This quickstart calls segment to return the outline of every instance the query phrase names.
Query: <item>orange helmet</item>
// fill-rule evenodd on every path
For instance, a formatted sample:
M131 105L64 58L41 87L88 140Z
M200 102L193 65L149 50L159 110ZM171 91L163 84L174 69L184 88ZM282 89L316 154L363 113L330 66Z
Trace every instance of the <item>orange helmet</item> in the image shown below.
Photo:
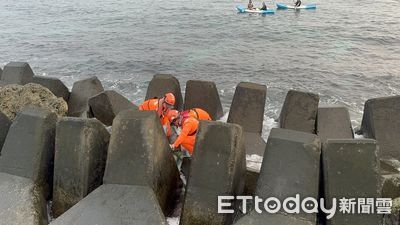
M176 110L170 110L166 113L168 114L166 115L170 123L171 123L178 118L179 114L180 113Z
M175 104L175 97L173 93L166 93L164 97L164 101L168 104L174 106Z

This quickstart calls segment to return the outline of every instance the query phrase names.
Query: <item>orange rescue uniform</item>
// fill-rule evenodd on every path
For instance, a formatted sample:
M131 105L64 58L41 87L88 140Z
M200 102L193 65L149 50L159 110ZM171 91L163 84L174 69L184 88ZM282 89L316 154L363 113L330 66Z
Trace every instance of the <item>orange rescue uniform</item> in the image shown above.
M183 120L182 129L180 134L176 140L173 145L174 148L177 148L181 145L187 150L189 151L190 155L192 155L196 138L196 135L199 124L199 121L194 118L190 117Z
M195 118L199 120L209 120L211 121L212 119L208 113L204 110L200 108L192 108L194 109L187 110L181 113L185 116L186 115L187 115L191 117Z

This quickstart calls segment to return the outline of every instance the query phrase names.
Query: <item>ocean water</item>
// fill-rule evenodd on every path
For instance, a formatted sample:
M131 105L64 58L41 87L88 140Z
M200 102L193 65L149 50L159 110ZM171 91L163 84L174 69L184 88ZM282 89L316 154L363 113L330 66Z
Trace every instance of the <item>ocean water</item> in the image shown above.
M274 15L260 15L238 14L234 9L237 4L247 4L243 0L217 0L190 1L176 0L165 1L157 0L150 1L106 0L101 1L59 0L0 0L0 65L4 66L8 61L28 61L37 75L59 77L70 89L74 81L96 75L107 89L117 90L135 103L142 102L148 84L155 73L171 73L179 79L184 90L186 81L190 79L212 80L217 84L225 112L228 113L235 87L240 81L249 81L267 85L268 89L264 129L264 138L276 122L287 91L293 89L315 92L321 96L321 104L341 104L349 108L354 126L359 126L364 102L370 98L400 94L400 0L367 0L362 2L353 0L313 1L318 4L318 9L310 11L279 11ZM276 1L267 1L267 5L273 6ZM256 7L262 2L254 1Z

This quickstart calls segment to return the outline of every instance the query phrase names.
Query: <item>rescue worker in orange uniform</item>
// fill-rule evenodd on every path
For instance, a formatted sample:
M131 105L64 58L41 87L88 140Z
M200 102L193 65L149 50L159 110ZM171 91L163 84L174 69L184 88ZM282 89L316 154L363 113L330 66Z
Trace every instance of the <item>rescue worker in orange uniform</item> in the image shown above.
M195 118L199 120L209 120L211 121L212 119L208 112L200 108L191 108L193 109L186 110L180 113L183 117L187 117L189 116Z
M172 149L177 149L181 146L186 150L187 150L190 155L192 155L196 138L197 130L199 125L199 121L195 118L189 116L185 117L176 110L170 110L167 116L169 120L169 122L175 126L180 127L181 131L179 135L175 141L171 146Z
M166 115L168 111L174 108L175 104L175 96L171 93L166 93L163 98L157 99L159 98L156 98L150 99L144 102L139 106L139 110L152 110L156 111L160 118L161 122L163 126L169 123L168 118L166 118Z

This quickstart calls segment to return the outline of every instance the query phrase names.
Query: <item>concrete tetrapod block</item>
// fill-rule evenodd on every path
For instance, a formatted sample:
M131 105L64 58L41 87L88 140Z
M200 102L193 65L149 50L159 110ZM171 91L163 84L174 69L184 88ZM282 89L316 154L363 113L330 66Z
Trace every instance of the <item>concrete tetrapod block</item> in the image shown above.
M87 117L89 110L88 100L95 95L99 94L100 92L105 91L101 83L97 77L92 77L87 79L86 79L75 82L72 89L68 103L68 115L75 117Z
M367 139L357 139L355 140L328 140L323 147L322 159L324 176L325 198L327 201L327 207L331 209L332 203L332 199L336 198L338 203L341 198L380 198L380 175L379 168L378 149L375 141ZM356 214L348 214L338 213L331 219L327 221L328 225L340 225L344 224L359 225L373 225L382 224L382 216L377 214L358 214L356 209Z
M266 143L262 137L257 133L244 132L244 140L245 144L246 154L251 155L255 154L261 156L263 156L265 151Z
M208 112L213 120L217 120L223 116L223 111L222 106L218 92L217 88L214 82L194 80L190 80L186 83L185 100L184 105L184 109L199 108L203 109Z
M290 90L287 94L286 98L281 111L279 120L280 128L288 129L310 133L316 133L316 119L319 101L319 96L316 94L305 92Z
M245 153L241 126L234 124L228 124L220 122L206 121L201 121L200 124L191 164L186 191L186 196L184 201L180 224L183 225L219 225L231 224L234 215L230 214L218 214L218 208L217 204L219 195L240 195L243 193L245 178Z
M70 93L69 90L61 80L57 78L41 76L34 76L32 80L32 84L33 83L39 84L49 89L55 96L63 98L66 102L68 102Z
M11 124L11 120L4 114L0 111L0 153L8 132L9 128Z
M230 109L229 115L227 121L229 123L234 123L238 124L242 126L244 132L251 132L261 134L263 125L264 113L266 98L267 86L248 82L242 82L237 85Z
M179 179L179 173L177 167L167 140L155 111L147 111L125 110L118 114L114 120L112 130L109 147L105 173L103 181L108 184L147 185L153 189L156 195L161 207L167 216L172 210L175 196L174 195Z
M46 200L50 198L52 190L53 167L54 151L55 129L57 118L56 114L50 112L39 108L26 107L16 118L10 127L0 157L0 172L3 172L31 179L36 184L43 189Z
M320 138L323 143L328 139L353 139L354 137L353 131L348 110L346 107L339 107L319 107L317 117L317 134Z
M155 196L151 188L143 186L108 184L104 184L91 193L77 204L50 224L51 225L121 225L133 224L136 225L167 225L166 221Z
M34 75L34 74L31 68L28 63L24 62L10 62L4 67L4 71L2 72L1 81L5 84L21 84L21 85L29 83L32 79Z
M97 119L71 118L64 118L58 122L56 132L55 158L54 163L53 207L53 216L57 217L66 211L95 189L102 184L107 155L107 149L110 135L103 125Z
M48 220L46 210L46 202L40 188L33 181L29 179L0 172L0 225L48 225Z
M281 201L289 197L295 197L298 193L301 198L312 197L317 199L318 195L319 185L320 158L321 148L319 138L315 135L307 133L285 129L273 128L268 139L263 161L256 189L256 195L264 199L271 197L275 197ZM316 223L316 215L302 212L292 216Z
M391 97L388 97L371 99L367 100L364 107L364 111L361 128L361 131L365 137L372 138L377 140L379 144L379 148L381 153L381 157L386 158L392 157L400 160L400 141L399 137L400 129L400 96L395 96Z
M157 74L156 76L155 74L149 84L146 95L145 99L147 100L156 97L160 98L164 96L164 94L170 92L174 94L176 99L176 103L175 105L176 109L181 110L183 107L183 100L180 85L179 80L173 76L168 74Z
M123 96L116 92L117 91L108 90L101 93L90 98L88 104L89 102L90 109L93 114L93 116L99 120L103 123L108 126L112 125L113 120L118 113L124 110L131 109L135 109L139 108Z
M260 214L254 211L252 211L237 221L234 225L315 225L315 222L308 221L301 218L296 217L292 215L282 214L281 213L271 214L264 212Z

